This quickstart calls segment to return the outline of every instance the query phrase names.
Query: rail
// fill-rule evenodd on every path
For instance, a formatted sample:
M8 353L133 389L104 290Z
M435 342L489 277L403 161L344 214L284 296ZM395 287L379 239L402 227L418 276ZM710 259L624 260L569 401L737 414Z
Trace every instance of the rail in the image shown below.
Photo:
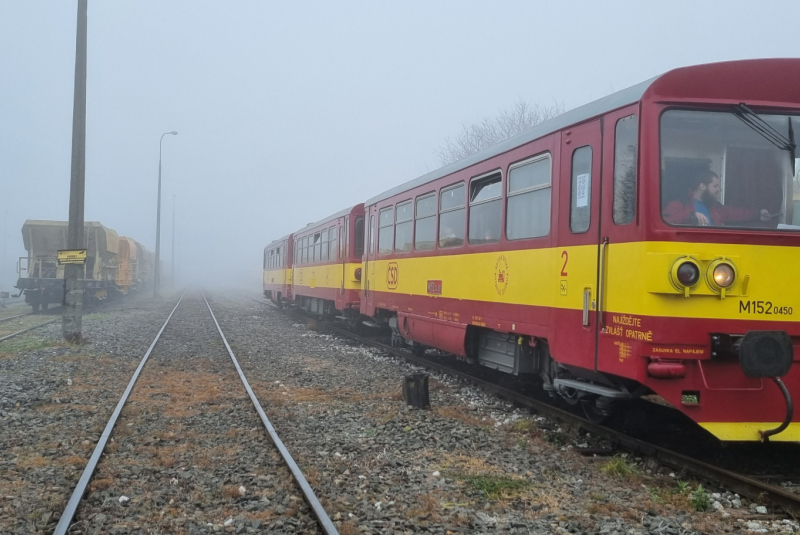
M126 402L144 366L166 327L186 294L185 290L159 331L135 371L106 426L65 508L54 531L54 535L65 535L68 531L82 497L93 474L113 429Z
M578 425L594 435L602 437L610 441L620 448L630 452L654 458L675 469L687 471L702 479L720 484L737 493L753 500L765 499L794 517L800 516L800 495L794 494L781 488L707 463L627 435L623 433L598 424L593 423L586 419L539 400L442 364L356 334L329 323L323 323L329 330L368 346L376 347L411 363L465 380L508 400L564 422ZM271 304L248 296L251 300L266 305Z
M105 428L55 528L54 535L64 535L68 532L79 505L120 415L140 375L154 348L186 294L185 290L159 331L136 369ZM338 531L314 493L299 467L291 456L266 415L244 374L205 296L201 290L202 296L227 351L248 394L268 433L301 490L325 534L330 535L338 535Z
M338 535L338 531L319 501L311 487L275 430L265 413L244 374L206 298L201 292L226 349L249 396L270 437L289 468L296 482L300 486L304 496L315 515L323 531L328 535Z
M10 334L2 337L0 337L0 342L8 340L25 333L45 326L53 323L60 320L60 317L43 323L32 326Z

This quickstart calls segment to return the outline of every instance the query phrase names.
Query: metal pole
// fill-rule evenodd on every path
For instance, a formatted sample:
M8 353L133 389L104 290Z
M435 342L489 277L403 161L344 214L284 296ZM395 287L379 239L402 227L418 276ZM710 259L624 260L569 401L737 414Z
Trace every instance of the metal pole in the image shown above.
M162 147L163 137L167 134L162 134L159 145L159 157L158 180L157 216L156 244L155 249L154 282L154 298L158 296L160 277L160 225L161 203L161 166Z
M162 143L165 135L177 135L176 131L162 133L159 144L159 161L158 184L157 217L156 244L155 255L154 278L154 298L158 296L160 281L160 227L161 205L161 179Z
M175 284L175 221L175 199L177 195L173 194L173 200L172 223L172 229L171 262L171 286L174 290Z
M73 123L69 216L67 248L72 249L84 249L84 212L85 166L86 110L87 52L87 0L78 0L76 43L76 56L74 86ZM78 342L82 340L83 276L84 266L75 264L66 264L65 269L62 333L65 339L72 342Z

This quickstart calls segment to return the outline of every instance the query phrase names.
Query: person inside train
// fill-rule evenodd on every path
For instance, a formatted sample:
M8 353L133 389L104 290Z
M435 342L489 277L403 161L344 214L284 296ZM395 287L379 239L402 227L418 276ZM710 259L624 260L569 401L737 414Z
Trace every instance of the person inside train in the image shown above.
M773 217L767 209L755 210L742 207L726 206L720 202L721 194L721 182L719 176L709 169L704 169L692 177L687 193L687 197L683 200L673 200L663 209L663 218L668 223L677 225L681 224L703 226L723 226L729 223L751 221L757 219L766 222Z

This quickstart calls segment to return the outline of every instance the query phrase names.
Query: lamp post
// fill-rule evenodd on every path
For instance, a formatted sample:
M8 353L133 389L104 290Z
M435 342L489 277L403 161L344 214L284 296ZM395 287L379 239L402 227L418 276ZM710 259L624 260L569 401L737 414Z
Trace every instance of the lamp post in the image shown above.
M173 193L172 228L171 261L171 274L170 285L174 290L175 274L175 203L176 195Z
M155 252L154 281L154 297L157 297L160 283L160 226L161 204L161 171L162 147L163 137L166 135L177 135L178 131L171 131L162 134L159 145L159 163L158 186L157 215L156 247Z

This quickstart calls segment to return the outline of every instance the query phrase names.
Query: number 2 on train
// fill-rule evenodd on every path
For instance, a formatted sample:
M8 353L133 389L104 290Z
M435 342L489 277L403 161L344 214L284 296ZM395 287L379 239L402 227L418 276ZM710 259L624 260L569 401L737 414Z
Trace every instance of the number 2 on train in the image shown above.
M568 276L567 269L566 271L568 260L568 252L565 250L561 252L561 256L564 260L560 275L563 277Z

